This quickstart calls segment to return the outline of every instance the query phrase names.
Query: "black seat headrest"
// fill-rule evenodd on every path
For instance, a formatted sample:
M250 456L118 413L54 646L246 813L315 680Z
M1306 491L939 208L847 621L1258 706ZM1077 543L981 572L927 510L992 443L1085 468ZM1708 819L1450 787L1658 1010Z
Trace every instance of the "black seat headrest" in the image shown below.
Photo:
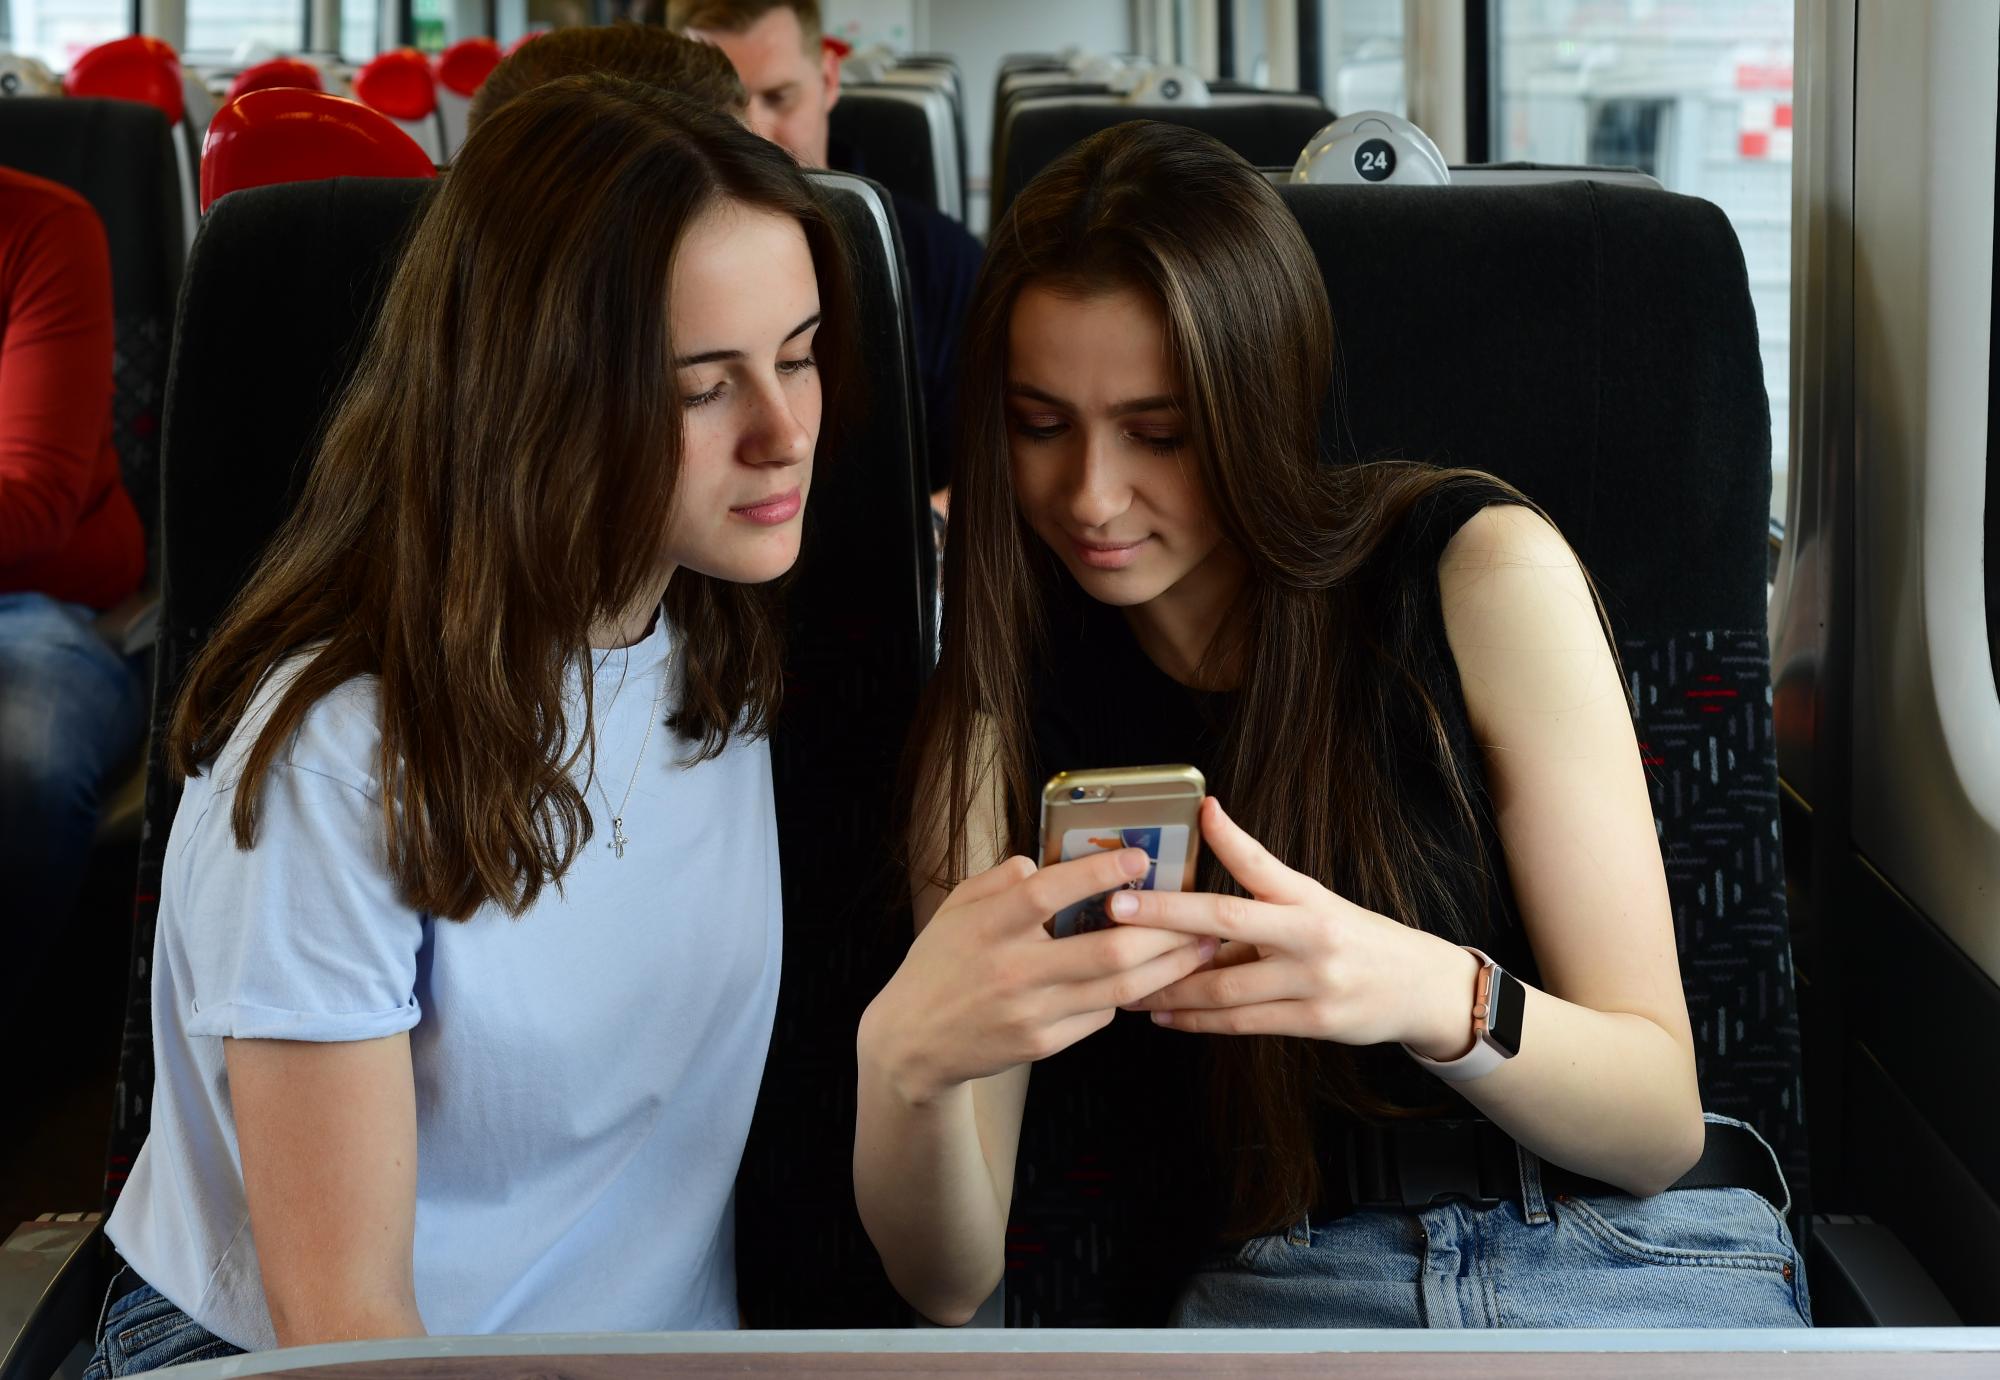
M865 88L845 88L829 116L829 131L834 144L854 150L854 165L892 192L935 210L943 210L946 200L945 189L940 186L931 119L923 105L896 92Z
M1668 628L1762 628L1772 433L1755 316L1740 247L1724 213L1704 200L1646 188L1575 181L1514 187L1281 186L1280 194L1302 224L1326 280L1338 343L1341 399L1349 435L1335 441L1349 456L1393 455L1485 469L1515 484L1549 511L1597 579L1619 634L1650 635Z

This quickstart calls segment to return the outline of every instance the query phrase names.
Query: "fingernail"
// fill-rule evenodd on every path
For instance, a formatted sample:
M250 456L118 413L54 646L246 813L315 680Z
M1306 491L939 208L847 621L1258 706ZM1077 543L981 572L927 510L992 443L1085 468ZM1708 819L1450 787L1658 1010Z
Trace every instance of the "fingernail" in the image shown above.
M1219 941L1211 937L1204 937L1198 942L1198 953L1201 961L1205 962L1213 958L1219 946Z
M1174 1012L1161 1010L1154 1012L1152 1018L1155 1024L1169 1026L1173 1024Z
M1144 874L1149 864L1148 854L1142 849L1134 848L1123 850L1120 855L1120 867L1127 875L1136 877Z
M1135 894L1127 891L1121 891L1113 896L1109 903L1109 909L1114 916L1127 919L1137 913L1139 900Z

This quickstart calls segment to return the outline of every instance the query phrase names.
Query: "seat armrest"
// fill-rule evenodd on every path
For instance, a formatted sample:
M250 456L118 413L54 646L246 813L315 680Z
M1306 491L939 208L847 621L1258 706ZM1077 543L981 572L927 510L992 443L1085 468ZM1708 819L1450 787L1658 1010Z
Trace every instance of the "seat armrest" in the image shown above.
M1815 1326L1958 1327L1962 1320L1923 1267L1888 1227L1864 1217L1824 1215L1812 1218L1807 1257L1807 1272Z
M109 1262L99 1213L46 1214L36 1221L19 1225L0 1246L0 1380L45 1380L96 1325Z
M157 588L148 586L110 609L103 612L94 620L94 626L99 635L124 656L134 656L152 647L157 639L161 602Z

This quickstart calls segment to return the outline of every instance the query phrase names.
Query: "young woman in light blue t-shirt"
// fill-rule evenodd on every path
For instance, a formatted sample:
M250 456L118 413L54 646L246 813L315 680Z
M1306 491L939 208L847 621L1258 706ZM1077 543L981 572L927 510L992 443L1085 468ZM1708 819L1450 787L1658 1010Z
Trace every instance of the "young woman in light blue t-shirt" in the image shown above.
M853 321L837 232L817 196L782 151L695 105L615 78L579 76L530 90L484 119L420 216L359 369L326 434L298 507L191 670L170 727L169 760L188 780L167 851L153 981L157 1077L152 1129L107 1231L127 1263L108 1298L92 1373L112 1376L216 1355L337 1339L523 1331L647 1330L736 1327L732 1192L773 1022L780 952L778 861L767 742L781 677L780 636L767 586L795 563L822 417L837 401Z

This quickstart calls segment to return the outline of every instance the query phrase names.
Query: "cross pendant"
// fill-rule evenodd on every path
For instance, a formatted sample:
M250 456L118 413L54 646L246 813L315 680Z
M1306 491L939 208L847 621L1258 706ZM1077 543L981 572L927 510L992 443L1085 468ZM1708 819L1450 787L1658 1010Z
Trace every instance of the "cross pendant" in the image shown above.
M622 832L622 818L614 818L613 836L608 846L613 849L616 857L622 859L628 839Z

